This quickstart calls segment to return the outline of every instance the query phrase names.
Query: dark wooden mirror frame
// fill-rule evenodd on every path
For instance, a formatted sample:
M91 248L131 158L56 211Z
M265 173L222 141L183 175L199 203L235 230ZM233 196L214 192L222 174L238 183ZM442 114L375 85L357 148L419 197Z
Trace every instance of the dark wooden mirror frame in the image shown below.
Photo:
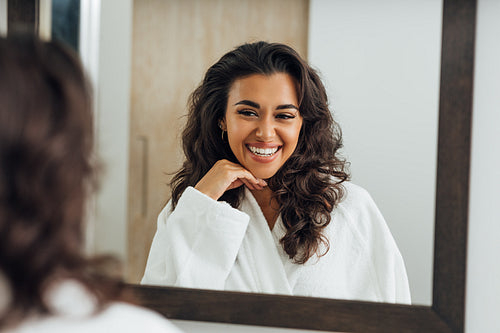
M300 297L190 289L131 285L127 286L136 296L142 305L157 311L169 318L175 319L321 330L351 332L464 332L466 256L468 216L469 176L473 81L474 46L476 13L476 0L444 0L443 9L442 44L436 194L433 295L432 306L420 306ZM8 0L9 31L15 22L23 21L36 30L38 0Z
M476 14L476 0L445 0L443 4L442 42L437 171L433 287L432 306L416 306L303 297L284 296L149 286L130 286L143 305L159 312L169 318L176 319L321 330L351 332L464 332L466 256L468 216L469 178L475 28Z

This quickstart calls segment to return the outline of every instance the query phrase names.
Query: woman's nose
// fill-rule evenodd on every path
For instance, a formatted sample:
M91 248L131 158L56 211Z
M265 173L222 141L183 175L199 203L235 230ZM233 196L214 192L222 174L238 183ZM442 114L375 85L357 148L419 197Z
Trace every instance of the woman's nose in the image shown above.
M275 129L273 121L270 119L262 119L258 124L257 131L256 129L256 134L257 138L262 140L265 141L269 141L274 138L275 134Z

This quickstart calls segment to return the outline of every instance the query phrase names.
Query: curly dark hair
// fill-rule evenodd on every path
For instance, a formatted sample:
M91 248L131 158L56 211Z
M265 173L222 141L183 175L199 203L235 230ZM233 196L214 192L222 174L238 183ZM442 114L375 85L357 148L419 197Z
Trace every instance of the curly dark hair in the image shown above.
M60 279L73 278L83 283L97 298L100 305L104 305L107 299L118 298L122 288L121 284L103 274L100 268L109 264L111 259L106 257L88 259L83 256L84 236L84 216L87 196L96 185L95 168L92 157L93 143L93 126L90 90L80 63L70 50L55 42L43 42L32 36L18 35L0 39L0 274L10 290L11 296L6 312L0 313L0 328L15 323L32 314L48 314L52 312L46 301L45 294L49 287Z
M254 74L271 75L275 73L286 73L293 77L298 85L299 111L303 121L296 150L272 178L266 181L279 205L279 211L287 231L281 242L285 251L293 261L303 265L313 254L324 255L329 248L329 243L322 233L322 229L330 223L332 210L344 195L344 189L341 183L349 178L345 160L339 157L338 151L342 146L341 132L329 109L326 91L317 72L313 69L299 56L297 52L287 45L260 41L242 45L224 55L219 61L209 68L201 84L190 96L187 123L182 135L183 148L186 158L181 169L171 180L173 208L187 186L195 186L218 160L225 159L238 163L227 142L221 138L218 125L225 115L229 89L235 80ZM237 208L242 200L243 186L226 192L219 200L225 201ZM322 242L326 247L323 253L319 250Z

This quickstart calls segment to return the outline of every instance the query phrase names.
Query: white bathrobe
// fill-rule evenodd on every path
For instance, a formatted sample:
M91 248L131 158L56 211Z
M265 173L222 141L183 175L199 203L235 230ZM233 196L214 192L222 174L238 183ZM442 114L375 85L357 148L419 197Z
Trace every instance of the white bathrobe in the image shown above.
M286 230L279 216L272 231L250 190L245 189L245 196L238 210L224 202L215 201L192 187L187 188L179 199L177 206L172 213L170 201L158 217L157 231L152 243L142 284L265 293L398 303L410 303L409 285L403 259L383 217L370 196L363 188L345 181L346 195L334 210L330 224L323 230L330 243L330 249L323 257L313 256L304 264L294 264L284 251L279 241L284 235Z
M157 313L150 310L122 302L111 302L102 311L95 313L97 306L95 298L81 283L71 280L66 280L51 289L47 296L47 302L53 313L49 315L31 316L16 326L4 331L0 329L4 333L108 333L112 332L127 333L147 332L152 333L181 333L182 331L169 321ZM0 294L2 298L5 294Z

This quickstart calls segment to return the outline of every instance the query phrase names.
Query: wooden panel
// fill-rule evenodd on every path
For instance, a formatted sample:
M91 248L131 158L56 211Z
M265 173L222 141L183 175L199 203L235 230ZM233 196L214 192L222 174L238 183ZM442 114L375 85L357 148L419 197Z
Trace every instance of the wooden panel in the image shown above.
M291 45L303 56L307 57L308 0L302 0L162 0L134 1L132 57L131 113L129 192L128 196L129 210L127 281L136 283L142 276L151 241L156 228L156 217L170 196L170 190L167 185L173 173L179 168L182 160L179 133L184 124L188 97L201 80L206 70L226 52L245 42L262 40L282 42Z

